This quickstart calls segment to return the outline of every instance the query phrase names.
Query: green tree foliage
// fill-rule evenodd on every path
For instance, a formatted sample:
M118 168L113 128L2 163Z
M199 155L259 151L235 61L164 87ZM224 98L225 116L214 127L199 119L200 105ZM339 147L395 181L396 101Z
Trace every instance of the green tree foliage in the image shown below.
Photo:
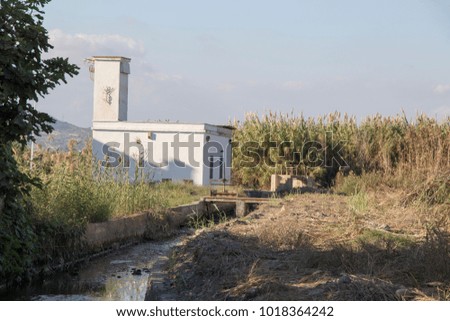
M30 265L34 241L34 232L24 202L23 196L28 193L31 184L38 184L37 180L19 171L18 166L13 156L13 143L23 147L35 136L43 132L48 133L52 131L53 118L47 114L38 111L33 107L32 102L36 102L59 84L66 81L66 76L72 77L78 73L78 66L69 63L67 59L59 57L44 59L43 55L53 48L49 41L47 30L43 26L43 8L50 0L1 0L0 5L0 162L1 166L0 173L0 283L5 278L23 274Z

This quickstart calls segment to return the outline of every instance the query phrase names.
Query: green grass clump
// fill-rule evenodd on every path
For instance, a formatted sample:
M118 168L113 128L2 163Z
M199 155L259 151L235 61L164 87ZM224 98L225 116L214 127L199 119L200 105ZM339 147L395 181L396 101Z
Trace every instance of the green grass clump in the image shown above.
M353 174L349 174L351 175L345 177L339 176L337 177L336 181L336 185L334 189L336 193L343 194L349 196L351 196L360 193L365 187L364 180L363 180L359 177Z
M349 205L350 208L353 212L362 214L363 213L367 212L369 208L369 198L367 194L363 191L359 191L359 192L351 196L350 197L348 201Z
M369 244L381 248L397 249L401 248L405 248L414 244L415 240L407 236L387 232L379 230L370 229L366 229L357 237L356 241L360 244Z
M192 214L188 223L188 226L195 229L212 228L218 224L225 223L228 219L227 214L223 211L221 211L215 204L212 210L206 214L192 213Z

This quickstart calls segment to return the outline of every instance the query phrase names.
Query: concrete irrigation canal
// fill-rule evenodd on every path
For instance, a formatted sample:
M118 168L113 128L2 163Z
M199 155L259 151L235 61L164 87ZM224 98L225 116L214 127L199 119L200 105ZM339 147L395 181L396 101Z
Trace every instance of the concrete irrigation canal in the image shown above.
M110 301L177 300L178 296L172 285L166 269L168 265L172 250L196 233L196 229L185 227L178 230L175 236L168 239L157 241L145 241L146 224L148 224L148 214L144 213L120 219L99 223L92 223L87 227L87 246L102 248L103 250L84 259L62 272L56 272L36 280L28 285L16 288L3 289L0 293L0 300L39 301ZM171 209L172 219L182 222L192 215L206 214L211 220L218 213L230 217L243 217L255 204L269 202L267 198L260 199L253 197L228 197L221 195L214 197L206 197L200 202Z
M144 300L153 278L160 278L165 274L163 270L173 247L180 243L187 235L189 231L183 230L178 237L169 240L156 242L146 242L124 248L108 255L93 259L83 266L65 273L58 273L47 278L36 284L20 289L9 291L0 299L7 300L50 300L54 301L63 300L118 300L125 301Z
M168 288L165 269L172 250L196 230L188 228L178 229L177 236L161 241L145 241L145 235L148 231L148 227L152 222L148 213L142 213L127 217L101 223L92 223L88 225L85 237L88 248L100 250L100 255L93 255L74 267L69 268L67 272L59 272L46 277L25 287L0 292L0 300L103 300L118 300L122 301L145 300L172 300L176 299ZM201 201L191 204L172 208L170 214L170 220L178 226L185 226L188 219L205 215L214 217L215 213L224 213L228 216L244 216L255 204L267 202L268 198L244 197L230 197L226 195L215 195L215 197L206 197ZM109 252L104 250L110 248Z

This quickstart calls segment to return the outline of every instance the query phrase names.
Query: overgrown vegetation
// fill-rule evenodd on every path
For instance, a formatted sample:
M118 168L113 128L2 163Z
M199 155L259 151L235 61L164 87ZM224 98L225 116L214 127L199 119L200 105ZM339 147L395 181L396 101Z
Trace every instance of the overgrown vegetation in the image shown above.
M371 185L375 185L380 182L392 187L409 190L407 201L418 199L431 204L449 202L450 152L450 117L440 122L424 115L417 116L414 121L409 121L405 116L385 117L378 115L366 118L359 124L354 117L337 113L315 119L291 114L286 115L270 113L261 117L255 114L248 114L242 123L237 122L233 140L241 145L234 149L234 180L240 184L263 187L267 187L270 182L270 175L276 173L290 173L314 176L324 185L330 186L334 182L336 175L342 167L350 169L357 176L366 174L365 179L377 179ZM364 182L360 181L350 188L359 189ZM345 193L354 193L359 191L350 191L344 186ZM370 176L371 172L377 175Z
M144 211L150 209L155 212L161 212L170 207L193 202L208 193L208 189L188 184L179 184L167 182L159 183L152 182L148 174L138 171L134 180L130 180L129 169L121 166L116 168L104 168L94 159L90 142L80 151L75 149L75 141L70 141L67 152L51 152L43 150L36 151L32 169L33 175L39 177L43 184L42 188L33 188L30 200L37 216L59 220L63 220L69 223L84 222L99 222ZM21 164L24 171L29 171L29 152L22 153L17 151L20 155Z
M30 258L29 267L36 266L51 266L61 264L73 260L84 253L83 238L84 231L87 223L104 221L117 218L144 211L153 212L156 226L159 222L165 222L168 208L196 201L210 191L206 188L198 187L191 184L172 183L168 182L158 183L151 182L147 176L139 172L135 180L129 181L129 169L121 167L117 168L102 168L98 162L94 160L90 143L81 151L76 150L76 141L70 141L67 152L45 150L37 148L34 153L33 165L30 170L30 151L19 146L13 149L16 158L23 173L38 178L41 182L41 186L33 186L24 198L29 215L31 230L34 236L33 241L33 254Z

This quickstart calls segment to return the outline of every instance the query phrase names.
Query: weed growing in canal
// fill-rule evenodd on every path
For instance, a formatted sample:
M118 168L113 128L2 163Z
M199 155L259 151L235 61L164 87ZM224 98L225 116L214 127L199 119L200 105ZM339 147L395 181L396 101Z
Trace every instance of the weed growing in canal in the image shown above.
M211 228L218 224L224 223L229 219L226 213L218 208L217 205L213 204L213 209L206 213L202 213L194 212L191 216L188 224L191 228L198 229Z

